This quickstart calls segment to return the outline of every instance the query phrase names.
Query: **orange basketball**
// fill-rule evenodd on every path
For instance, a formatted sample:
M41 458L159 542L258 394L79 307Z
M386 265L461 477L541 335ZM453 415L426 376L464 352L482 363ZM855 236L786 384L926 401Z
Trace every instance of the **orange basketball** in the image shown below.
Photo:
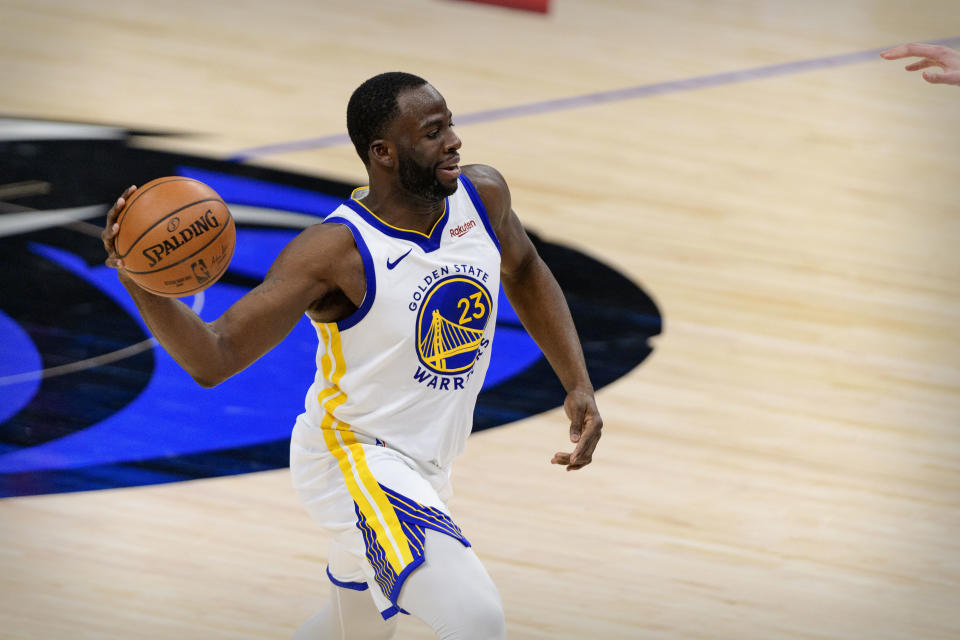
M184 177L173 176L154 179L136 190L118 216L119 229L115 239L115 246L126 270L139 286L160 296L179 297L196 293L209 287L225 273L234 252L236 236L235 224L226 205L215 191L202 182Z

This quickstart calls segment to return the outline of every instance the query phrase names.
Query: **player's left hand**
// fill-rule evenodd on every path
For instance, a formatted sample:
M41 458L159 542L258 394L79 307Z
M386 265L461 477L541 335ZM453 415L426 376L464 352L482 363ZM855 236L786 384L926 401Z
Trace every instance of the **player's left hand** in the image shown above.
M567 471L577 470L592 462L592 455L600 439L603 422L595 403L593 392L575 390L568 393L565 399L564 406L565 411L571 422L570 427L570 440L577 445L572 453L557 452L551 460L552 464L566 465Z

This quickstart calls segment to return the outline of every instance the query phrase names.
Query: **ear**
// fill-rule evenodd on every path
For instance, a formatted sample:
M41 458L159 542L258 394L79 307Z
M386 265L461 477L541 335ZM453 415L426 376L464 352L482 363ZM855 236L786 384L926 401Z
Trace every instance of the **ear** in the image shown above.
M383 139L377 139L372 142L370 146L370 155L371 161L384 168L393 169L396 162L396 150L393 144Z

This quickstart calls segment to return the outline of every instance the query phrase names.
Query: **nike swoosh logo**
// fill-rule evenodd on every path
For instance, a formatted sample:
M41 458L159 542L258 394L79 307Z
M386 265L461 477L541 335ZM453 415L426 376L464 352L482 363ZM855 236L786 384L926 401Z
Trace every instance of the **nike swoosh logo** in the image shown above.
M407 252L394 261L391 261L388 257L387 262L387 266L388 270L393 270L412 250L412 246Z

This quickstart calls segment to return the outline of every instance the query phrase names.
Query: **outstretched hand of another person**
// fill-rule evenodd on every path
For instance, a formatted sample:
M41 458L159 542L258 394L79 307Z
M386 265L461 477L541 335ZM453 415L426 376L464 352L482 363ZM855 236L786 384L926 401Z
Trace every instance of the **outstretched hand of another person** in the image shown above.
M573 391L567 394L564 404L565 411L571 422L570 429L570 440L577 445L572 453L557 452L551 460L552 464L566 465L567 471L577 470L592 462L592 455L601 437L602 421L595 403L593 394L583 391Z
M925 71L922 75L927 82L938 84L948 84L960 86L960 52L945 46L919 43L909 43L881 52L883 59L894 60L909 57L918 57L923 58L906 66L906 71L915 71L935 66L941 68L942 72L935 72Z

